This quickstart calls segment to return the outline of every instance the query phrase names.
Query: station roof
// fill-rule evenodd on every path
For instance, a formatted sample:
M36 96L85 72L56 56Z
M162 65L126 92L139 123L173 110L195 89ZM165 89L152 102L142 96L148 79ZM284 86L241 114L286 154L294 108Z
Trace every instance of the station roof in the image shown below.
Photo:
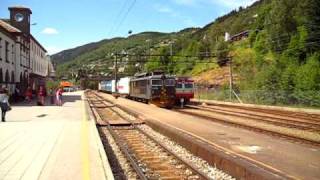
M20 33L21 31L8 23L3 20L0 19L0 27L1 27L7 31L7 32L12 33Z

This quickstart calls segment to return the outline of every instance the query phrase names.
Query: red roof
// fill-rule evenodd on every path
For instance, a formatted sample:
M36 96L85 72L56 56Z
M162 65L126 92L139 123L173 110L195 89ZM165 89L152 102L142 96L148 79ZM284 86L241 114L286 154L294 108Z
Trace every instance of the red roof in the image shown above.
M11 33L20 33L21 31L8 23L2 20L0 20L0 26L6 30L7 31Z
M60 81L60 86L66 87L70 87L74 85L70 82L66 81L62 81L61 83Z

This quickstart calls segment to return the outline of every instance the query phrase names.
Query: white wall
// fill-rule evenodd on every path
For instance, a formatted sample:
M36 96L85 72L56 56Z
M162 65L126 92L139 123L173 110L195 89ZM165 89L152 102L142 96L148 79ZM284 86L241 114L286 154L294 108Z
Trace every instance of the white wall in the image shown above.
M17 78L16 67L17 67L16 64L16 44L15 40L5 34L1 32L0 33L0 39L1 37L0 46L1 46L0 51L1 60L0 61L0 67L2 70L2 81L1 86L5 86L9 89L9 93L12 93L14 89L15 85L16 82L19 81L19 78ZM7 70L9 74L9 82L6 82L5 80L6 74ZM12 82L12 71L14 74L14 82ZM6 49L8 49L7 58L6 57ZM6 48L6 42L8 42L8 48ZM5 60L7 59L8 61Z
M48 76L48 67L49 63L45 52L36 42L31 39L30 42L30 55L31 61L32 73L45 77Z

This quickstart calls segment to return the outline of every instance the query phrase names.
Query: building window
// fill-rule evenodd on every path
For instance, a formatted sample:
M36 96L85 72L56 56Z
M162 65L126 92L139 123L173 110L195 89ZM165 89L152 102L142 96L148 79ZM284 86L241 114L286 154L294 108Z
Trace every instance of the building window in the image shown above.
M24 82L23 76L22 75L22 71L20 74L20 82Z
M14 71L12 71L11 74L11 79L12 83L15 83L15 78Z
M14 52L15 52L14 49L14 45L12 45L12 59L11 60L13 65L15 60L14 55L15 55Z
M0 68L0 83L4 82L3 81L3 75L2 68Z
M0 61L2 61L2 38L0 38Z
M8 62L9 62L9 42L5 41L5 61Z
M10 82L10 76L8 71L7 69L5 76L5 82L8 83Z

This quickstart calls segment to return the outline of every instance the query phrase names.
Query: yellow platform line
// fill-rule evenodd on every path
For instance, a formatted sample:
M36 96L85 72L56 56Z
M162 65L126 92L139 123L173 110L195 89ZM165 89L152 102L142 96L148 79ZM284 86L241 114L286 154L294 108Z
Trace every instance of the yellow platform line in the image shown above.
M82 108L83 116L81 124L81 151L82 169L82 176L83 180L90 180L90 168L89 157L89 137L88 122L88 118L85 109L84 96L82 96Z

